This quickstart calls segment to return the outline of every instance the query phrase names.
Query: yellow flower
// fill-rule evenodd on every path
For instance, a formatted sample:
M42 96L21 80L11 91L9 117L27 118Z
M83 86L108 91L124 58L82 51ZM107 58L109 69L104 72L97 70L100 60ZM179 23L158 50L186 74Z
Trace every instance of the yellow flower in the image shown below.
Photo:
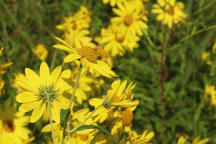
M104 5L105 4L110 3L110 4L113 8L115 5L120 3L124 1L125 0L103 0Z
M6 104L5 103L4 109L0 109L0 143L3 144L23 144L30 140L30 137L31 131L29 130L25 127L29 122L29 117L23 115L25 114L21 112L16 112L16 105L15 105L12 107L10 107Z
M184 144L186 142L186 138L185 138L182 136L181 135L177 143L178 144Z
M125 139L127 140L124 140L120 143L123 144L151 144L150 141L154 136L154 132L149 132L146 130L141 134L143 135L138 135L135 131L131 131L133 132Z
M76 60L80 60L81 63L83 67L87 69L89 72L93 74L98 73L109 78L118 76L111 70L111 69L108 64L107 65L104 61L98 60L97 59L97 54L96 52L91 46L87 45L81 41L75 43L75 47L72 46L63 40L59 38L55 38L63 44L57 44L52 47L56 48L69 52L69 55L64 58L64 63L73 62Z
M38 44L35 49L32 49L33 53L35 54L37 58L43 61L45 61L47 57L48 53L48 52L44 45L42 44Z
M113 25L117 25L120 29L121 28L123 34L125 34L129 39L132 38L137 34L141 36L143 34L142 30L145 29L147 29L147 24L144 22L147 21L146 12L144 8L141 12L141 8L137 8L133 1L125 1L120 4L118 4L118 10L117 8L113 8L113 12L118 15L117 16L117 17L112 18L111 21Z
M125 35L126 31L124 34L123 31L123 27L113 26L109 26L108 29L102 29L101 32L101 37L98 41L98 42L100 45L104 45L104 50L105 50L110 53L111 53L112 56L120 55L122 56L125 52L127 50L131 52L134 48L138 47L137 41L139 40L139 37L135 35L134 36L130 38Z
M51 106L51 110L53 118L56 122L60 122L60 109L67 109L69 105L69 100L67 99L63 96L63 92L64 92L70 88L66 82L61 78L66 75L70 76L69 75L66 70L62 72L62 67L60 66L54 69L54 71L50 74L49 68L47 64L43 61L40 66L40 76L38 76L35 72L28 68L25 69L25 77L27 78L17 81L17 82L25 91L17 95L16 99L19 103L23 103L22 104L19 108L19 110L23 112L27 112L33 110L30 121L35 122L40 119L43 114L46 115L47 111L48 112L47 108L47 104L50 100Z
M204 98L211 104L215 106L216 106L216 93L215 86L210 85L206 85L205 88Z
M200 136L196 137L193 141L192 144L205 144L210 140L208 138L201 140L200 141Z
M120 80L117 80L113 82L110 89L108 90L107 95L102 98L104 99L98 98L94 98L89 100L89 104L95 107L99 107L97 111L95 112L93 116L95 121L99 121L101 123L107 119L110 118L115 118L121 115L122 122L125 121L125 125L127 122L127 124L131 122L132 118L131 117L128 119L125 117L130 116L131 116L129 111L130 107L131 109L135 109L138 104L138 101L132 101L133 97L132 89L133 90L135 86L135 85L131 83L126 88L127 82L128 81L124 81L122 84ZM122 112L124 111L120 111L121 109L124 110L128 109L123 114ZM98 106L103 105L100 107Z
M203 62L205 62L209 65L213 64L212 63L210 59L210 54L212 53L208 52L203 52L201 57Z
M173 26L173 24L178 24L176 23L183 22L186 18L187 16L185 12L184 11L184 4L181 2L176 2L176 0L158 0L158 4L154 4L153 7L152 13L154 13L158 15L157 18L157 20L162 22L162 24L167 25L168 25L169 28L172 28Z
M64 23L59 25L57 25L57 28L64 31L66 33L70 33L70 32L79 34L84 35L88 35L90 33L88 29L86 28L89 28L91 20L91 15L90 11L83 6L81 6L79 11L76 13L68 17L65 17L64 19Z

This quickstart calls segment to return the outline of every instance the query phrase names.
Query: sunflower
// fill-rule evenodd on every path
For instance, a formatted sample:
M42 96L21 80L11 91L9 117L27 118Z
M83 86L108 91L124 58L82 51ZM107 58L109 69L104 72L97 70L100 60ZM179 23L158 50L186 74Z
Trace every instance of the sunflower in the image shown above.
M111 84L111 88L108 90L107 95L102 98L104 99L98 98L94 98L89 100L89 104L95 107L99 107L97 111L95 112L93 116L95 121L97 121L100 123L104 122L105 120L109 118L110 119L115 118L121 115L121 119L127 123L127 124L131 123L132 119L133 119L131 114L132 112L129 108L135 109L139 102L136 100L133 101L133 95L132 90L134 89L135 85L131 83L126 88L127 82L128 81L124 81L122 84L120 80L116 80ZM130 118L127 120L128 115ZM103 105L100 107L98 106Z
M157 20L162 22L162 24L167 25L168 25L169 28L172 28L173 26L173 24L178 24L176 23L183 22L186 18L187 16L185 12L184 11L184 4L181 2L176 2L176 0L158 0L158 4L154 4L153 7L152 13L154 13L158 15L157 18Z
M27 143L30 139L30 137L31 131L26 128L27 124L29 123L29 119L31 119L27 116L24 116L24 113L16 111L16 105L12 106L14 107L9 107L6 103L4 106L4 109L0 109L0 143L3 144L23 144Z
M118 76L111 70L111 69L108 64L107 65L104 61L98 60L97 59L97 54L95 50L91 46L91 45L84 43L80 40L80 41L75 42L75 47L72 46L65 41L59 38L56 38L56 39L63 44L57 44L52 47L63 50L69 52L69 55L64 58L64 63L73 62L76 60L80 60L82 67L86 68L89 72L93 74L98 73L106 77L110 78Z
M19 110L23 112L27 112L33 110L30 120L31 123L38 121L41 117L42 115L47 113L48 111L48 103L50 102L51 107L51 111L53 118L56 122L60 122L60 109L67 109L69 105L69 100L64 97L63 94L66 91L70 89L70 88L66 82L61 78L66 75L70 75L67 70L62 72L62 67L60 66L54 69L54 70L50 75L50 71L48 66L46 62L42 62L40 66L40 75L38 76L35 72L28 68L25 69L25 77L27 78L17 81L18 85L24 89L26 89L24 91L17 95L16 99L19 103L23 103L22 104L19 108Z
M102 29L101 32L101 37L98 41L99 44L104 46L105 51L109 52L113 56L120 55L122 56L125 52L127 50L131 52L134 48L138 47L137 41L139 40L139 37L135 35L131 38L126 37L125 35L126 34L121 31L123 31L123 27L119 27L114 25L115 26L109 26L108 29Z
M112 18L111 21L113 25L117 25L120 29L121 26L122 32L123 33L125 33L126 37L130 38L129 39L134 37L134 35L138 34L140 37L143 33L142 30L147 29L148 26L147 25L145 22L147 21L146 12L145 8L137 8L137 5L133 3L135 2L133 1L125 1L119 4L118 3L118 8L113 8L113 12L118 15L117 16L117 17Z

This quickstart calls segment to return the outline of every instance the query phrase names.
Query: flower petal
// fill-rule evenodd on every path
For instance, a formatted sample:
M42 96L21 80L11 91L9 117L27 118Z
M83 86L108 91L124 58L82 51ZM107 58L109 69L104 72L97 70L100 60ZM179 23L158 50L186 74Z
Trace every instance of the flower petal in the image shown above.
M16 101L20 103L26 103L34 101L36 101L40 98L39 97L30 92L23 92L19 94L16 96Z

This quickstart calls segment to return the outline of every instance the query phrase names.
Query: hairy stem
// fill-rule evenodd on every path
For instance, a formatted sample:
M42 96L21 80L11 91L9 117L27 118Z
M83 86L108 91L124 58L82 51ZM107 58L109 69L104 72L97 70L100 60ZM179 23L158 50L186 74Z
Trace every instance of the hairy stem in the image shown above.
M89 116L78 125L78 126L74 128L70 131L68 131L68 134L70 134L74 132L75 131L80 127L90 118L91 118L94 113L102 106L104 105L102 104L100 105L93 110Z
M49 94L47 94L48 104L49 115L50 123L51 127L52 135L53 144L55 144L54 133L53 125L52 116L51 107L51 103L50 99Z
M70 115L72 107L72 106L74 99L76 90L78 86L80 76L81 74L82 68L81 65L78 71L77 78L76 76L76 81L74 85L73 91L70 102L69 106L69 110L67 114L66 115L65 119L64 120L64 127L62 140L62 144L64 144L64 140L66 135L66 129L68 122L69 119L70 121ZM70 126L68 130L69 132L70 130Z

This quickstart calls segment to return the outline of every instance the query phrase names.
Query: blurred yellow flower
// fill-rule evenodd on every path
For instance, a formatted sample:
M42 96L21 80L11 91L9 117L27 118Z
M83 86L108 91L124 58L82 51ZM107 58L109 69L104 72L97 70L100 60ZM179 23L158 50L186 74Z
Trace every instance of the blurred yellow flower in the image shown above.
M212 63L210 60L210 52L203 52L201 57L203 62L205 62L209 65L213 64Z
M215 86L211 85L206 85L205 88L204 98L211 104L215 106L216 106L216 93Z
M132 37L131 38L127 37L126 36L126 32L123 33L124 30L122 28L124 27L120 27L115 25L113 26L109 26L108 29L102 29L101 32L101 39L100 37L97 41L100 45L104 45L104 50L105 50L110 53L111 53L112 56L120 55L122 56L125 52L127 50L131 52L134 48L138 47L138 43L137 43L140 38L139 37L135 35Z
M180 136L178 141L177 144L184 144L186 142L186 138L182 136Z
M26 91L24 91L17 95L16 99L19 103L23 103L22 104L19 108L19 110L23 112L27 112L33 110L30 121L32 123L37 121L41 118L43 114L48 112L47 107L47 106L50 101L51 105L51 110L53 119L57 122L60 122L60 109L67 109L69 105L69 100L63 96L63 92L64 92L70 88L66 82L62 79L63 75L70 75L70 72L69 74L65 71L62 72L62 67L60 66L56 67L52 73L50 75L50 71L48 66L46 62L42 62L40 66L40 76L38 76L35 72L28 68L25 69L25 79L22 79L16 82Z
M94 74L98 73L108 78L117 77L117 75L112 71L110 66L103 61L99 60L97 60L97 54L94 48L90 47L92 46L87 44L80 41L75 43L75 47L72 46L65 41L59 38L56 38L56 39L63 44L57 44L52 47L56 48L69 52L69 56L68 54L64 59L64 63L73 62L76 60L80 60L81 65L85 68L91 73Z
M44 45L42 44L38 44L35 49L32 49L32 51L36 56L37 58L43 61L45 61L47 57L48 53L48 52Z
M133 38L137 33L140 37L143 33L142 31L148 27L146 23L147 19L146 15L146 11L141 4L141 8L137 7L137 5L133 3L135 2L133 1L124 1L120 4L118 4L118 8L113 8L113 12L118 16L111 19L112 25L116 25L120 28L122 32L121 34L125 34L129 39Z
M72 15L68 17L65 17L64 19L64 23L63 23L59 25L57 25L57 28L64 31L66 33L72 33L70 32L74 33L79 34L83 36L84 35L88 35L90 33L88 29L86 28L89 28L91 20L91 13L88 9L83 6L81 6L79 11Z
M167 25L168 25L169 28L172 28L174 23L175 24L182 22L186 19L187 15L184 11L184 4L181 2L176 2L176 0L157 0L158 4L154 4L153 7L152 13L154 13L158 15L157 18L157 20L162 22L162 24Z
M27 124L29 123L29 119L31 119L27 116L24 116L24 113L16 111L16 105L12 106L14 107L9 107L6 103L4 106L4 109L0 109L0 143L3 144L26 144L30 139L30 137L31 131L26 128Z
M192 144L205 144L210 140L208 138L201 140L200 141L200 136L196 137L193 141Z

